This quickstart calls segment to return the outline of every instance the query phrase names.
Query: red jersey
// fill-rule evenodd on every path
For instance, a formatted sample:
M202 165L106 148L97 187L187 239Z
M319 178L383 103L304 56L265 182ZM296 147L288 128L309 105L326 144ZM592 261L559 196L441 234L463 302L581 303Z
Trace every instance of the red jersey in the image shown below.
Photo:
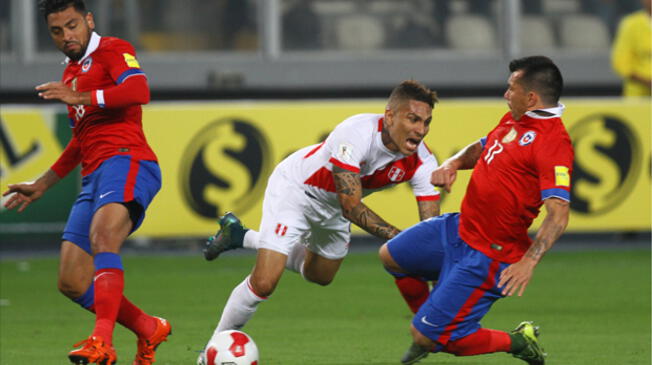
M560 118L564 105L558 107L543 110L553 115L544 117L534 112L528 112L517 121L512 118L511 112L505 114L498 125L482 140L484 149L474 168L461 208L459 231L461 238L472 247L501 262L512 263L519 261L532 243L527 231L545 199L555 197L570 201L570 180L574 155L571 141Z
M52 166L52 170L60 177L67 175L80 161L82 165L82 175L86 176L91 173L105 160L116 155L130 155L136 159L156 161L156 156L149 146L142 130L142 113L141 104L149 102L149 89L147 85L146 78L135 57L135 49L127 42L117 38L100 36L93 32L85 54L79 61L66 60L67 64L62 77L63 83L74 90L82 92L91 92L92 105L68 105L68 113L73 133L73 137L57 162Z

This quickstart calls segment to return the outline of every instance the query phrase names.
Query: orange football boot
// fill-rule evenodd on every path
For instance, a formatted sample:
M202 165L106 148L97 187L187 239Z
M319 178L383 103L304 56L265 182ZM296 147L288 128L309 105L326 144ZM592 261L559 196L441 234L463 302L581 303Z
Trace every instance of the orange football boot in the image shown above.
M81 348L71 351L68 356L70 360L73 364L82 365L91 364L93 363L103 365L114 365L117 361L117 357L113 347L105 344L102 338L98 336L92 336L72 346L75 347L83 346Z
M171 335L171 324L166 320L159 317L154 317L157 322L156 328L153 334L148 338L138 337L137 352L133 365L152 365L155 361L155 352L157 348L162 342L166 341L168 336Z

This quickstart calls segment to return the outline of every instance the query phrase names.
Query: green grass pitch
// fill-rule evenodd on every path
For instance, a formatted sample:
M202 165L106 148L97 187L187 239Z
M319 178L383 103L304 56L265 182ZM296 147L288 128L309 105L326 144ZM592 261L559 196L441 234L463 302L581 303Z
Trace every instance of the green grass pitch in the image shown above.
M538 267L524 297L500 300L484 319L483 327L510 330L523 320L533 320L542 327L541 342L549 354L547 365L649 365L651 354L650 317L650 250L581 252L556 252L552 250ZM375 253L350 253L331 286L323 287L305 282L296 274L287 271L272 298L262 305L245 329L256 341L261 354L260 365L351 364L395 365L410 342L408 327L411 316L389 276L383 271ZM123 257L126 270L126 295L149 313L167 318L173 324L173 336L159 348L156 365L192 365L212 332L231 289L248 273L254 260L254 255L227 255L210 264L198 256L127 256ZM35 364L67 364L66 356L73 343L88 336L92 329L93 317L58 293L56 288L58 260L53 258L19 260L5 259L0 262L0 359L2 365ZM458 358L447 354L433 354L421 363L443 365L526 364L506 354L497 354ZM118 325L114 338L119 364L131 364L135 350L135 336Z

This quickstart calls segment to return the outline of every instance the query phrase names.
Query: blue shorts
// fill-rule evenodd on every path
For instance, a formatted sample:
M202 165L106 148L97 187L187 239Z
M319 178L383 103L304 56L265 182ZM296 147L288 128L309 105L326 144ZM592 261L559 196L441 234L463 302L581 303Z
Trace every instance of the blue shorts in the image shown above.
M442 243L445 242L445 238L440 236L446 232L442 230L439 221L445 219L446 215L431 218L420 222L413 226L403 231L387 242L387 249L394 260L400 267L411 275L418 276L430 281L437 280L443 264L444 254L444 249Z
M119 155L110 158L102 163L96 170L82 179L82 191L73 205L65 227L62 239L73 243L92 255L89 237L91 221L96 211L103 206L109 203L125 203L134 201L140 205L142 212L132 228L132 233L140 226L145 216L145 211L152 200L161 187L161 173L158 164L153 161L143 161L135 160L129 155Z
M438 282L431 292L429 298L421 307L414 317L412 323L422 334L444 347L448 342L465 337L477 331L480 327L480 321L496 300L503 297L500 290L497 286L500 274L509 264L497 261L474 249L461 239L458 234L459 214L448 214L429 221L439 226L435 230L439 234L435 237L443 240L444 258Z

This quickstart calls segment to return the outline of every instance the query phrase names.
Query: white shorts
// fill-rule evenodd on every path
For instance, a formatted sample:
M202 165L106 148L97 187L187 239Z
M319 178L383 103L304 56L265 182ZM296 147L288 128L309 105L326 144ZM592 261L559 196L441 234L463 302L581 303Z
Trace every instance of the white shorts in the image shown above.
M322 203L307 195L302 187L287 178L284 164L280 164L274 171L269 179L263 202L263 212L260 227L260 239L258 247L268 249L288 255L294 245L298 243L303 245L312 252L322 257L334 260L343 258L347 255L350 241L350 222L341 215L341 208Z

